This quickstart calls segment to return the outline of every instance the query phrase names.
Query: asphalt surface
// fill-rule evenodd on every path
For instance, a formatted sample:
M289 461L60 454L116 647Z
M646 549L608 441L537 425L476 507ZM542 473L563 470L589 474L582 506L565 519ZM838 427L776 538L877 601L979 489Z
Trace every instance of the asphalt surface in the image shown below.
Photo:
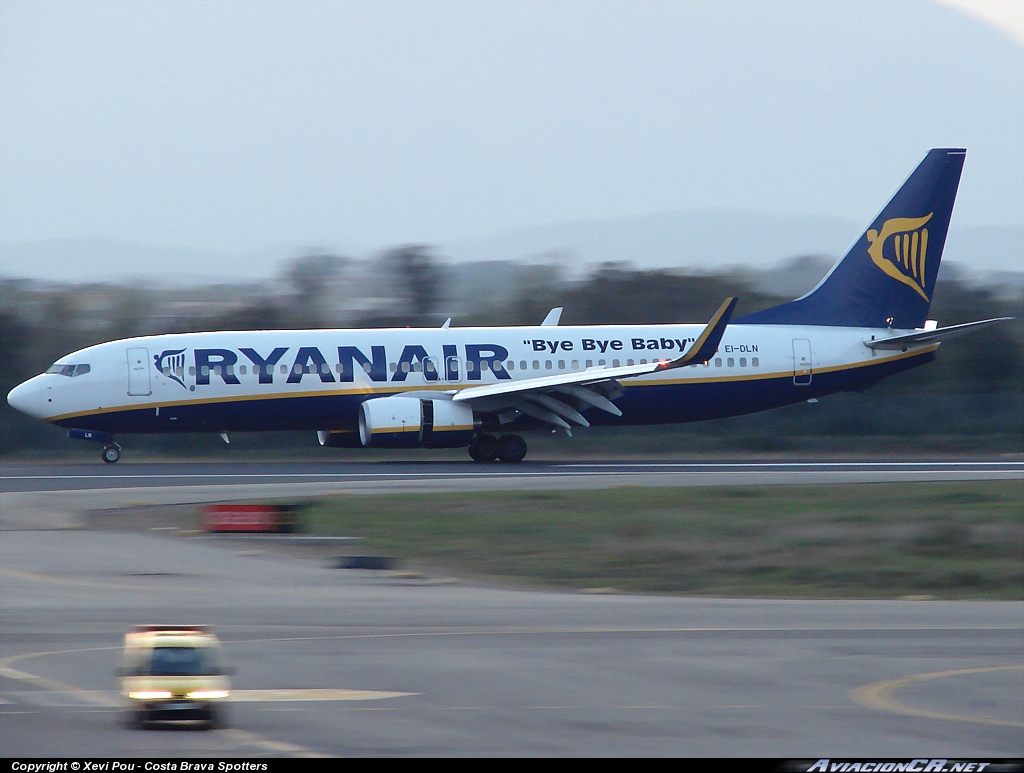
M613 755L820 757L1022 757L1024 748L1024 602L754 600L537 592L470 584L442 575L332 569L322 552L283 551L257 542L197 535L140 521L116 529L84 510L157 501L203 501L256 488L260 495L292 489L401 490L520 485L602 486L638 480L649 485L723 485L716 481L826 482L818 479L963 479L954 476L1022 478L1022 464L865 466L843 462L841 466L599 465L522 465L509 472L457 464L4 466L0 542L0 757L56 756ZM123 730L114 671L124 630L141 621L214 624L236 671L230 728L208 732L171 725L140 731Z
M672 485L731 485L753 483L856 482L867 479L957 480L1006 478L1024 475L1024 460L858 460L836 461L796 460L787 461L629 462L618 461L573 463L527 462L514 465L449 462L382 462L360 463L299 462L172 463L64 464L0 464L0 479L6 492L135 487L172 487L242 483L250 484L415 482L504 481L541 481L555 479L567 483L574 480L585 486L615 478L661 486L668 479Z

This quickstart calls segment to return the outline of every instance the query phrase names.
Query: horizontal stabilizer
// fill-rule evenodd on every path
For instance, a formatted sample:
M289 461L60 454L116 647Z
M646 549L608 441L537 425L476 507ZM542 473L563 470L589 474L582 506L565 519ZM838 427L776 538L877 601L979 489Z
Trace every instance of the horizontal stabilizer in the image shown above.
M928 330L924 330L904 335L881 339L865 341L864 345L873 350L897 350L934 341L940 341L996 323L1015 319L1011 317L1001 317Z

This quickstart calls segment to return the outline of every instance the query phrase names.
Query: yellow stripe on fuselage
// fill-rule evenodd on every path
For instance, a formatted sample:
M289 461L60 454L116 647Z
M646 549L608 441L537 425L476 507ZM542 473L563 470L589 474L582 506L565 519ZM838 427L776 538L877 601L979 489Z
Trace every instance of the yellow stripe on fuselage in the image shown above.
M455 391L481 385L477 384L456 384L412 385L394 386L390 383L379 387L365 386L347 389L331 389L303 392L235 395L196 399L115 406L58 415L44 419L49 422L57 422L112 413L184 406L201 406L233 402L339 396L357 394L373 395L431 391L444 392ZM793 377L792 370L769 373L647 380L637 377L626 382L625 387L639 387L766 380ZM888 357L862 361L856 363L812 369L812 374L837 372L875 366L932 352L938 349L939 342L921 348Z

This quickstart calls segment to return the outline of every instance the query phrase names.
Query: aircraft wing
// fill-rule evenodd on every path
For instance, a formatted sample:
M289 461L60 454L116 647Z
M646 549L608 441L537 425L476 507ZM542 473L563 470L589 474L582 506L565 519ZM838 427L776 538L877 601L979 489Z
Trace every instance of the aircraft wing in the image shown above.
M864 345L873 350L898 350L914 345L922 344L938 340L942 340L971 331L980 327L1004 321L1012 320L1012 317L1001 317L928 330L920 331L895 337L864 341Z
M493 384L463 389L452 397L454 402L467 402L486 410L498 410L513 408L529 416L566 429L570 429L569 421L585 426L590 424L576 409L592 406L619 416L621 412L606 396L620 390L616 380L707 362L717 350L736 303L737 298L728 298L717 311L700 335L684 354L676 359L637 365L591 368L584 371Z

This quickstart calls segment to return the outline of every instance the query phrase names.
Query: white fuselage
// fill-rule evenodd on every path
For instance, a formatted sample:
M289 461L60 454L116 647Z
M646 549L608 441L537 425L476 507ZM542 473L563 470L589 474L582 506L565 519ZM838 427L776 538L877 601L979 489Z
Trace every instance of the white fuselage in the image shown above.
M470 387L677 358L703 330L701 325L622 326L357 329L209 332L130 338L86 348L63 357L46 373L21 384L9 395L11 404L30 415L65 426L112 432L227 431L270 429L332 429L352 426L363 400L402 393L453 393ZM671 423L753 412L867 384L930 359L938 344L917 345L905 351L874 351L864 341L909 332L863 328L734 324L727 327L716 354L706 363L621 380L621 418L593 417L618 423Z

